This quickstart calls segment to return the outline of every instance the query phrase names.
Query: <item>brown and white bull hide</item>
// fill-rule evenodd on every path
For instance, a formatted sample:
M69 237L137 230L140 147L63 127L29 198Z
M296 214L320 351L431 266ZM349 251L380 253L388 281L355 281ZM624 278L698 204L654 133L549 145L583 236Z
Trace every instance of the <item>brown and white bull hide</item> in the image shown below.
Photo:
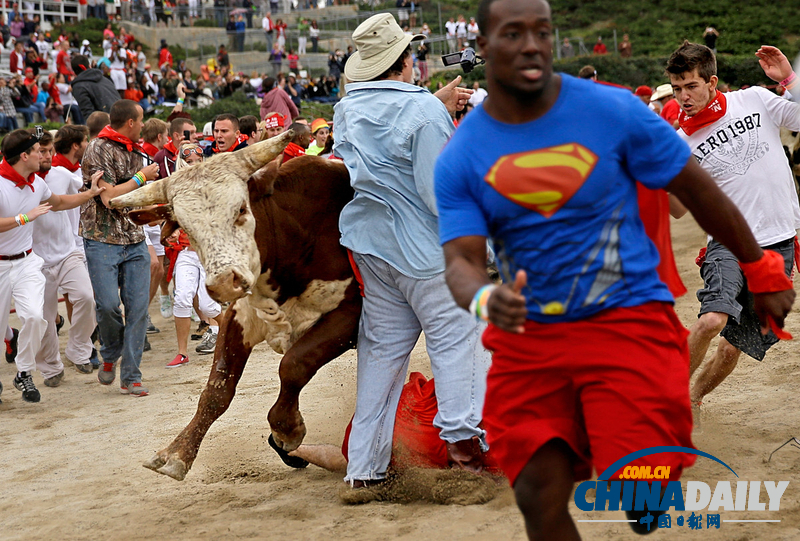
M312 156L295 158L279 168L272 160L292 140L290 132L233 153L220 155L179 171L169 177L112 200L114 207L165 205L154 209L131 212L130 216L140 224L152 220L156 214L168 220L163 230L174 229L173 221L183 227L207 272L207 289L215 300L232 302L222 321L210 376L193 419L168 447L160 451L144 466L181 481L192 466L202 440L213 422L228 408L252 348L264 340L283 357L279 365L280 394L267 415L275 442L288 452L301 444L306 431L299 409L299 392L321 367L355 345L362 301L345 250L339 245L338 214L353 195L346 168L340 163Z

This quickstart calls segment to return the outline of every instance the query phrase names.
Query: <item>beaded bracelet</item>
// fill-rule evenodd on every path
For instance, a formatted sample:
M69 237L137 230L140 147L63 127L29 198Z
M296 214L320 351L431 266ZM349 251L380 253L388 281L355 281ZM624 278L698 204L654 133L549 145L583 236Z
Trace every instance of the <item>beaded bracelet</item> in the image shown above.
M470 313L477 318L486 321L490 320L487 307L489 298L491 294L497 286L492 284L487 284L478 290L472 300L469 307Z

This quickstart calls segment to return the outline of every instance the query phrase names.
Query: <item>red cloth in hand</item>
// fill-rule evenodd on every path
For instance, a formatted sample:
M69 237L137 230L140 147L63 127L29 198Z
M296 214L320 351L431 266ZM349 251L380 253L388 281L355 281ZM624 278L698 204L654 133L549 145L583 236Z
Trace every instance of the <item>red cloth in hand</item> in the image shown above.
M777 252L770 250L764 250L762 258L756 261L749 263L739 262L742 269L748 282L748 289L754 294L778 292L792 289L793 285L790 279L786 276L784 266L785 265L783 257Z

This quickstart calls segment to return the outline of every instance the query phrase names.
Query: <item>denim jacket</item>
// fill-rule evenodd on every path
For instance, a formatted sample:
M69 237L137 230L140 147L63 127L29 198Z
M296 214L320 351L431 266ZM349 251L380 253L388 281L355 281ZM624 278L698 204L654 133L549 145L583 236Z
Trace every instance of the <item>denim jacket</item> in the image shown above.
M381 258L407 276L418 279L430 278L444 271L444 259L438 236L438 218L434 193L433 175L436 159L454 131L454 125L443 103L426 89L401 82L387 80L347 84L347 96L336 105L334 118L335 136L334 154L345 161L355 193L354 198L342 211L339 221L342 245L357 253L368 254Z

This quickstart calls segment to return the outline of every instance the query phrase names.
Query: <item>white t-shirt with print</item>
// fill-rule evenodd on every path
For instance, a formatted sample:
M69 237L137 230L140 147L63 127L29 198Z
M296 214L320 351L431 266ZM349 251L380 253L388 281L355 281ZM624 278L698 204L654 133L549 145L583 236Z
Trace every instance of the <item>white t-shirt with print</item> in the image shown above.
M800 105L782 99L768 90L758 87L753 87L725 94L727 106L725 115L715 123L699 130L689 136L681 129L677 132L691 147L692 153L702 167L711 175L722 190L740 209L760 246L767 246L793 237L800 226L800 209L790 166L782 148L779 132L781 126L800 132Z

